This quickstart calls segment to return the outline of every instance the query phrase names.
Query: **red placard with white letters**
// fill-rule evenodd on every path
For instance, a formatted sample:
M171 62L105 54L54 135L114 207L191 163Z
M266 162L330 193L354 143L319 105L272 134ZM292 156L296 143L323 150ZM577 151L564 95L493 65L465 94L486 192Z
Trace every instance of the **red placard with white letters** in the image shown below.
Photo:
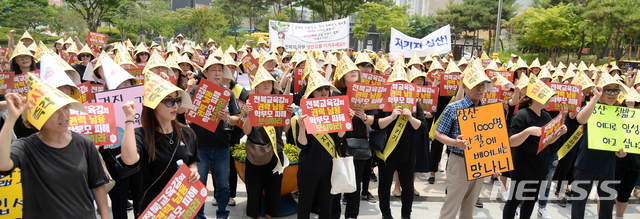
M220 121L220 117L218 116L218 112L226 108L233 92L219 85L213 83L207 80L201 80L200 84L197 89L192 101L193 107L186 112L185 119L192 123L194 123L212 132L215 132Z
M247 102L252 105L253 111L249 115L250 122L251 126L286 126L290 125L291 121L291 113L286 110L287 106L291 105L293 101L293 95L267 95L251 94Z
M330 133L353 130L352 120L349 114L349 97L342 95L344 96L328 97L322 98L302 99L301 104L302 114L306 114L308 118L305 118L306 129L309 134Z

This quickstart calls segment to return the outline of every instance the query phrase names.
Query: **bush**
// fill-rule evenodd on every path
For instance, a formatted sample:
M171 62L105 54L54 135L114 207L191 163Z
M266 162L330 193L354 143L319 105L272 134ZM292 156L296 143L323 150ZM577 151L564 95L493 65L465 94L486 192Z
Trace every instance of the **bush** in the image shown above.
M4 46L5 48L8 44L8 39L4 36L10 36L10 30L14 29L16 30L16 34L14 36L14 43L17 43L25 32L25 30L21 29L17 29L9 27L3 27L1 28L0 29L0 45ZM34 38L36 43L40 41L42 41L46 44L54 42L60 38L60 36L52 36L45 34L38 33L30 30L29 34Z
M236 160L243 163L246 162L246 142L244 141L240 143L235 145L235 146L230 148L232 157ZM299 159L298 149L295 145L291 144L285 144L284 148L283 153L288 157L290 164L297 164ZM281 160L284 158L280 158ZM274 159L276 159L275 156Z

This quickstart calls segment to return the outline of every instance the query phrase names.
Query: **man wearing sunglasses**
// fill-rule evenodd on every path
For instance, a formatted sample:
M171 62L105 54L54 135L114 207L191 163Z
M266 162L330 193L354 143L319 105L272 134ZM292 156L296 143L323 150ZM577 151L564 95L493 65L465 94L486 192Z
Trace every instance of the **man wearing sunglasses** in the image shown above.
M353 47L349 47L347 51L347 54L350 59L354 62L355 62L356 58L353 54L354 53L354 49Z

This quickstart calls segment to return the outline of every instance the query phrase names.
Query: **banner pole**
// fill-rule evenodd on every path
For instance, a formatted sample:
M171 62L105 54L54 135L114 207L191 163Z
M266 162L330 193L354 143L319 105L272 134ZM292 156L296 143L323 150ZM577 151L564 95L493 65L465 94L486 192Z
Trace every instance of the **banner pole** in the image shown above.
M496 31L493 52L496 53L498 52L498 46L500 34L501 17L502 5L503 1L501 0L499 2L497 20ZM491 40L490 38L489 40Z

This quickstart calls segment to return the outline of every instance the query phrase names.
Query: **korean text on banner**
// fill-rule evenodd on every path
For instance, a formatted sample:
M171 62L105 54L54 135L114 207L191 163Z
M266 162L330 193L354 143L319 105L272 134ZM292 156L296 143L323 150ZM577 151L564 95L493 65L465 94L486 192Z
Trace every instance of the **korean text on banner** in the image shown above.
M548 123L541 128L542 130L539 143L538 150L536 154L539 154L542 150L548 146L551 140L561 135L560 131L561 131L560 127L564 124L564 114L559 112L558 116L557 116Z
M88 113L86 113L70 109L69 126L69 130L89 136L93 140L96 145L119 144L117 133L115 114L115 111L113 103L86 103L82 105L86 107Z
M438 96L439 89L438 87L428 86L417 86L417 90L416 95L417 99L420 103L421 104L424 111L429 111L434 112L437 110Z
M251 104L253 111L249 115L250 122L251 126L286 126L290 125L291 121L291 114L286 109L293 101L293 95L266 95L250 94L249 99L247 102Z
M351 117L349 115L348 97L343 95L343 96L321 98L303 99L301 101L301 105L302 113L307 115L307 117L304 121L307 127L307 131L309 134L330 133L353 130L352 121Z
M141 219L166 218L182 218L193 219L199 210L205 202L209 192L205 185L198 181L194 183L189 182L188 177L190 174L190 170L186 165L182 165L174 175L159 195L153 200L139 217Z
M455 96L458 89L461 83L461 74L453 73L451 74L441 74L442 79L440 83L440 96Z
M385 82L386 82L389 77L389 75L385 75L375 74L367 72L362 72L362 77L361 81L363 84L374 85L381 85Z
M194 123L212 132L215 132L221 119L218 115L218 112L226 108L233 92L221 86L207 80L201 80L200 84L193 98L192 108L187 110L185 118L190 122Z
M369 85L357 83L349 83L347 93L347 95L349 98L350 107L354 109L355 108L360 108L364 110L379 109L384 109L386 102L386 98L388 95L389 85Z
M482 67L485 68L494 60L491 59L484 59L480 60L482 61Z
M102 47L106 47L107 41L107 34L105 34L94 32L89 31L88 35L87 44L89 45L93 45Z
M490 79L494 77L495 75L499 74L506 78L509 82L513 82L514 76L514 72L512 71L503 71L487 70L487 75Z
M0 175L0 201L3 201L0 204L0 215L2 215L2 218L11 219L15 219L22 218L23 194L21 178L21 171L19 168L15 168L11 174L7 175Z
M349 45L349 31L350 33L349 16L347 18L316 23L294 23L281 21L269 20L269 40L274 45L280 45L284 46L286 51L295 51L296 49L305 50L322 50L343 49L347 49Z
M143 84L144 82L145 75L144 75L143 71L147 63L148 62L143 62L141 63L137 63L134 65L129 65L130 68L126 68L125 70L131 74L138 83L139 84Z
M251 53L247 53L241 60L246 72L248 72L252 75L255 75L256 71L257 73L258 65L258 60L255 59Z
M494 86L484 92L481 101L484 104L491 104L495 103L502 102L502 91L500 87L501 86L494 85Z
M626 153L640 154L640 110L631 108L615 106L610 106L603 104L597 104L591 116L588 121L587 128L589 148L591 149L611 151L617 151L622 147Z
M298 93L302 87L306 85L306 81L304 80L302 80L302 78L304 74L304 68L295 68L294 71L294 77L295 81L294 88L294 93Z
M577 85L573 85L560 83L549 83L549 87L550 87L555 91L557 95L553 97L549 100L549 107L545 109L548 111L561 111L563 103L568 105L569 112L579 113L581 106L581 101L582 91L581 86Z
M14 87L13 88L14 78L14 72L0 72L0 94L4 94L11 93Z
M390 47L390 51L398 51L403 53L405 57L411 57L415 52L420 57L430 56L435 52L439 54L443 54L451 51L451 39L450 24L443 27L420 39L407 36L401 32L394 28L391 28Z
M9 49L7 48L0 48L0 60L1 60L5 59L4 60L8 61L9 57L8 58L9 53Z
M22 73L24 74L14 75L13 80L13 93L17 93L23 95L21 96L26 96L28 92L28 88L27 83L28 85L27 78L27 73ZM38 77L40 77L40 70L35 70L37 71L35 71L30 72Z
M80 93L78 101L82 103L95 103L95 93L104 91L104 85L94 84L92 84L88 81L77 85L77 86Z
M413 113L415 113L417 109L416 106L416 95L417 85L410 83L397 82L395 83L388 83L389 88L388 93L387 99L387 103L383 109L384 112L390 112L399 105L404 109L409 109Z
M492 104L458 110L457 113L461 133L464 137L465 142L468 144L466 150L464 150L465 161L467 170L468 180L472 180L492 175L494 171L504 172L513 170L513 164L507 129L506 121L504 116L502 104Z
M135 109L136 113L134 121L134 127L141 127L140 119L143 106L143 95L144 89L143 85L134 86L125 88L100 92L95 93L95 102L100 103L113 103L114 107L115 115L115 125L117 126L118 134L118 139L121 141L124 133L125 123L127 119L122 109L122 105L128 101L133 101L135 105ZM112 145L115 147L119 147L120 143Z

